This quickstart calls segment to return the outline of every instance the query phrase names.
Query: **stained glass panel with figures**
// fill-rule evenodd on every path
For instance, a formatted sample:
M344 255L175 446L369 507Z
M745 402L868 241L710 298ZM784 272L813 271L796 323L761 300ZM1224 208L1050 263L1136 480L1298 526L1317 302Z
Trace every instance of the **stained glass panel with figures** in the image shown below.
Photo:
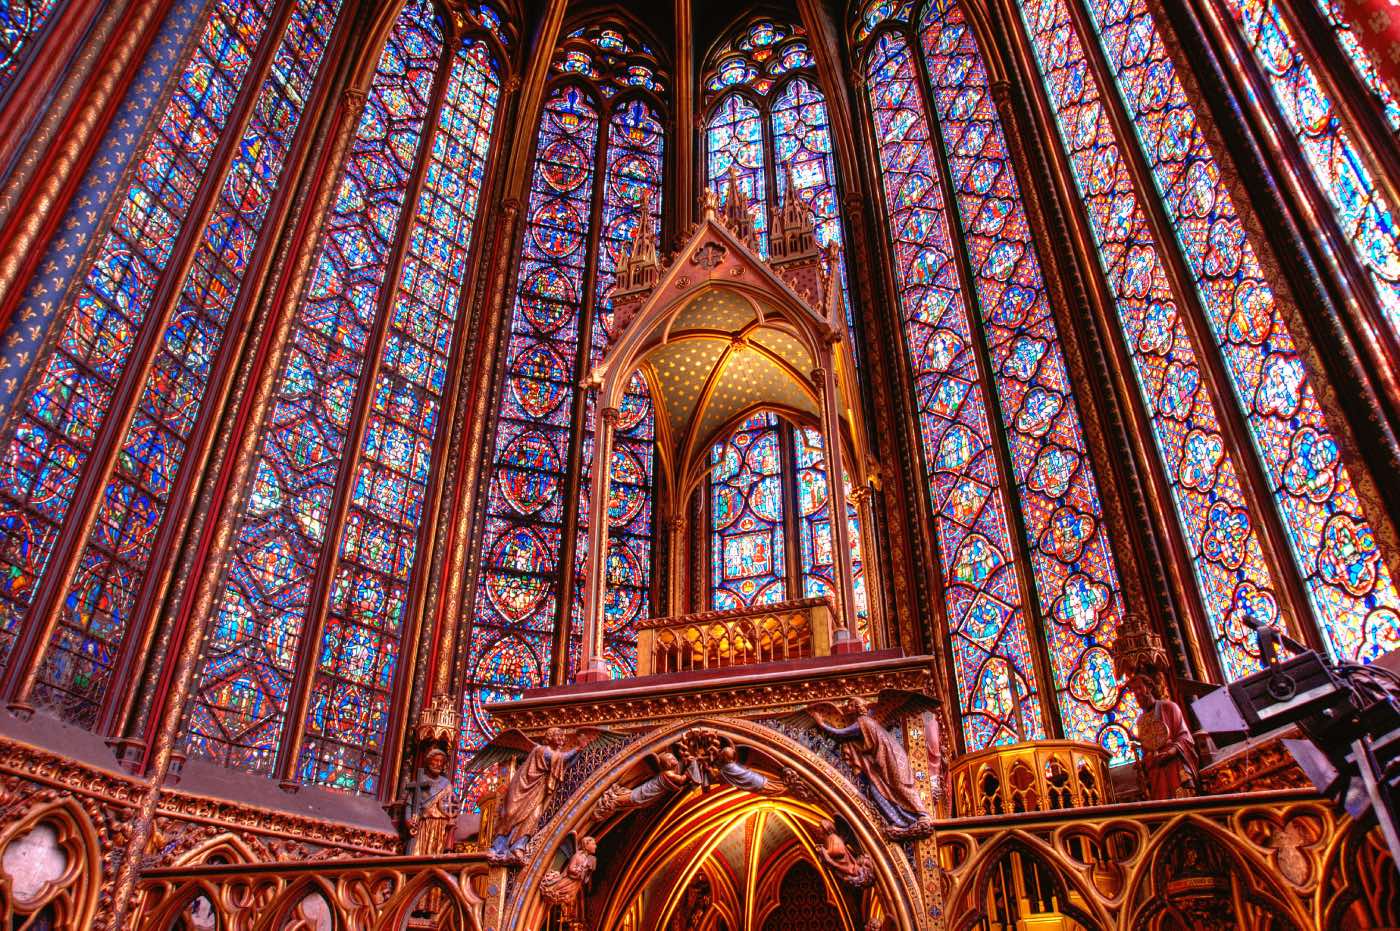
M753 214L760 250L766 257L767 247L768 204L762 121L758 108L742 94L731 93L718 104L710 116L706 133L706 169L710 187L719 193L722 201L726 195L728 174L733 170L737 177L737 182L755 209Z
M1188 547L1225 678L1237 679L1258 669L1258 645L1235 606L1253 611L1253 620L1272 624L1278 621L1276 588L1260 545L1256 504L1247 500L1241 483L1238 453L1225 442L1218 402L1201 372L1203 350L1195 343L1170 288L1159 244L1124 160L1098 88L1081 76L1082 46L1063 17L1068 11L1047 4L1034 37L1045 85L1086 210L1122 330L1124 349L1129 357Z
M99 240L31 394L8 426L9 448L0 482L0 531L10 542L5 630L12 635L29 604L41 573L66 568L49 562L63 521L120 381L144 328L164 327L108 479L42 663L34 698L78 724L92 725L141 591L185 451L201 412L206 387L260 235L339 11L339 0L299 0L280 35L265 35L272 4L214 4L163 114L156 121L106 234ZM180 224L185 221L240 93L259 43L275 43L271 69L251 100L251 114L192 250L192 259L168 316L150 316L161 278L168 272ZM243 29L229 30L235 17Z
M878 33L868 53L866 85L874 126L888 224L892 235L904 341L915 384L915 397L948 620L964 738L970 750L1041 737L1047 733L1031 651L1030 635L1022 591L1029 580L1019 579L1004 496L1007 483L992 447L986 390L979 375L970 320L958 278L948 217L938 179L931 129L916 74L914 52L900 31Z
M393 697L393 684L410 603L410 584L423 570L417 559L435 447L440 441L442 408L460 303L500 87L496 66L485 43L473 40L454 52L415 212L405 233L408 245L399 274L399 286L388 316L387 342L372 391L345 524L340 537L336 570L306 720L298 770L300 781L366 792L375 791Z
M1097 29L1095 36L1114 78L1118 94L1134 126L1139 143L1204 307L1207 322L1262 465L1326 642L1337 657L1368 661L1400 645L1400 597L1312 384L1313 376L1299 351L1217 163L1150 10L1142 0L1087 0L1085 7ZM1064 0L1035 0L1022 5L1022 13L1041 60L1087 73L1082 45L1069 43ZM1245 592L1238 595L1232 611L1268 615L1278 610L1267 595Z
M778 418L772 413L762 413L743 423L728 439L712 448L709 486L711 530L711 607L717 611L782 601L787 597L783 472Z
M610 523L606 568L608 588L604 614L604 661L616 677L636 673L636 623L649 615L653 533L652 522L652 484L654 472L654 413L647 381L639 374L634 377L625 396L615 430L610 482ZM589 359L596 366L618 335L613 326L610 291L616 279L617 262L636 228L643 200L648 204L653 230L660 229L664 159L664 130L652 107L635 98L620 106L609 121L600 236ZM590 396L587 404L584 454L580 490L574 595L574 639L581 629L590 514L593 445L597 414Z
M323 556L334 491L341 483L346 445L387 274L443 48L442 29L430 0L410 0L395 22L379 60L304 299L294 321L292 335L258 453L252 485L230 552L226 580L210 627L187 729L189 753L253 772L268 772L275 761L309 610L313 577Z
M578 342L593 197L595 161L601 127L594 103L572 84L556 92L545 104L537 146L506 364L506 376L492 460L482 552L483 563L470 634L463 741L467 749L482 745L492 732L482 705L546 683L550 674L559 583L559 563Z
M59 0L10 0L0 5L0 96L4 95L26 59L36 46L47 24L60 5Z
M1326 196L1356 258L1369 277L1370 284L1393 329L1400 333L1400 227L1396 223L1394 209L1378 186L1373 172L1357 146L1352 131L1347 125L1297 40L1296 29L1276 0L1225 0L1225 5L1260 68L1284 121L1288 125L1320 189Z
M1123 609L1121 590L1096 481L1056 325L980 49L958 3L936 3L927 7L920 33L936 117L976 294L995 392L1002 416L1024 527L1065 737L1101 743L1118 763L1132 759L1128 739L1134 713L1129 695L1117 685L1110 652Z
M834 538L828 476L821 434L815 429L805 427L794 430L796 495L803 597L824 597L839 598L835 561ZM866 645L870 643L869 621L870 613L862 546L859 512L851 500L850 477L844 477L847 500L848 538L851 546L850 557L858 633Z

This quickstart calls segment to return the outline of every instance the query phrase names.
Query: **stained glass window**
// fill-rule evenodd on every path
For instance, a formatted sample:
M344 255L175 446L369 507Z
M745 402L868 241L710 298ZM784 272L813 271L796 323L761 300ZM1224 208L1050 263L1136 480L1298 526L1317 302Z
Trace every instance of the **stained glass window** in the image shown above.
M760 250L766 257L768 211L767 186L761 116L757 107L744 95L732 92L716 106L709 120L707 130L707 170L711 186L721 193L721 200L727 195L727 179L732 169L749 202L755 205L754 218Z
M711 450L710 506L711 528L711 598L713 610L726 610L782 601L788 598L784 514L783 470L778 417L764 412L743 423L735 433Z
M544 104L507 357L507 376L498 423L482 550L483 565L477 591L468 662L468 710L463 738L469 748L480 746L491 733L481 705L548 682L556 612L559 566L577 351L599 123L596 110L579 89L569 85Z
M982 331L1008 444L1044 627L1066 737L1100 742L1119 760L1130 758L1125 723L1130 711L1126 694L1117 687L1109 652L1123 608L1120 587L1103 517L1097 485L1038 259L979 48L958 4L934 2L926 10L920 32L938 125L982 319Z
M35 46L44 27L59 5L59 0L9 0L0 5L0 97L2 97L15 77L27 55Z
M848 326L854 328L847 286L840 198L825 99L816 81L815 65L804 30L761 18L744 26L717 50L704 83L710 112L706 127L706 182L724 199L731 167L752 206L760 252L767 256L769 213L785 202L788 173L798 196L814 210L819 245L833 243L842 248L836 274L840 283Z
M894 256L906 350L915 381L915 395L958 688L964 738L970 751L1047 735L1032 656L1030 635L1005 500L1006 482L992 447L987 395L978 368L970 320L960 288L946 210L936 172L930 126L916 79L913 52L902 32L880 33L870 48L866 75Z
M455 50L415 212L406 233L408 248L399 273L399 289L389 312L386 346L370 400L347 516L338 547L339 555L307 718L299 770L301 781L373 792L391 705L396 659L408 617L410 592L437 439L453 341L500 86L492 55L484 42L470 41Z
M797 517L799 530L803 597L839 597L834 554L835 548L827 470L821 434L817 430L805 427L794 430ZM869 644L869 602L860 534L859 514L855 505L850 503L852 490L849 476L845 476L848 533L851 546L850 558L855 598L855 610L859 637Z
M268 772L274 764L290 701L298 688L311 688L305 740L296 771L303 780L363 791L374 791L418 531L475 209L498 92L496 69L483 45L473 42L446 53L450 71L440 101L432 99L438 71L444 60L443 28L429 0L409 0L390 31L356 131L303 303L299 309L256 461L253 481L231 549L225 586L206 639L204 664L187 728L189 752L249 771ZM301 652L314 649L313 684L294 679ZM301 641L324 612L324 636L314 647ZM405 211L413 175L423 177L414 209ZM335 490L348 484L345 511L334 512ZM391 258L401 239L409 245L396 267Z
M120 438L118 452L44 661L34 697L83 725L92 723L143 584L150 560L230 317L238 306L241 288L338 13L339 0L299 0L282 35L264 35L272 3L247 1L212 4L199 37L120 195L111 224L96 246L29 394L7 426L7 450L0 471L0 545L5 568L3 649L7 652L44 571L64 571L64 556L52 562L58 534L84 471L94 467L96 446L121 378L146 330L160 326L152 366L136 398L133 419ZM189 268L168 311L153 307L184 223L198 220L188 215L214 154L261 42L277 42L270 71L251 99L251 114L190 255Z
M1269 625L1278 623L1277 596L1259 541L1256 518L1241 486L1238 456L1224 438L1218 404L1201 370L1202 350L1195 345L1168 283L1160 244L1149 224L1095 85L1084 82L1075 62L1082 50L1066 19L1042 20L1037 35L1037 50L1064 49L1055 59L1041 58L1046 85L1114 301L1123 338L1166 476L1171 487L1182 532L1193 557L1196 576L1224 674L1230 681L1258 670L1258 653L1252 632L1241 620L1240 610Z
M1355 24L1349 22L1342 0L1313 0L1333 29L1339 44L1350 59L1359 76L1383 109L1386 120L1393 131L1400 133L1400 105L1391 89L1381 77L1371 57L1355 34Z
M625 396L615 430L610 480L610 530L606 564L608 588L604 614L604 659L616 677L635 673L635 623L649 615L651 567L654 413L646 380L639 374L634 377ZM608 129L602 217L589 364L597 364L618 334L613 327L610 292L615 281L617 260L630 241L645 197L652 215L653 229L660 229L664 142L663 128L650 107L640 100L631 100L615 112ZM588 401L579 507L572 635L581 632L590 513L592 461L596 412L590 396Z
M619 26L604 23L575 30L560 44L551 67L560 80L546 100L539 129L491 468L481 558L467 658L460 763L494 731L483 705L549 683L556 662L555 645L559 620L570 620L567 642L576 648L581 606L596 411L590 398L577 405L577 370L599 360L614 337L609 294L619 255L639 217L642 203L648 203L655 224L661 216L665 134L653 95L665 89L653 53ZM652 496L655 416L645 380L631 382L621 409L610 470L609 547L605 564L610 590L604 609L604 658L615 676L635 670L635 623L649 614L653 555ZM561 564L563 528L575 519L573 564ZM564 501L574 455L582 462L579 496ZM483 788L458 770L468 802ZM573 670L574 655L561 663Z
M1312 385L1312 376L1297 349L1224 180L1150 12L1141 0L1124 3L1090 0L1086 5L1098 30L1096 34L1154 180L1202 302L1209 327L1262 464L1326 642L1335 656L1368 661L1400 645L1400 598ZM1069 97L1071 101L1085 84L1084 50L1063 9L1063 0L1036 0L1021 9L1039 58L1049 68L1071 67L1080 76Z
M1316 181L1330 203L1340 227L1365 271L1393 329L1400 333L1400 231L1393 212L1346 124L1298 43L1294 28L1276 0L1226 0L1225 5L1260 67L1281 116L1291 130Z

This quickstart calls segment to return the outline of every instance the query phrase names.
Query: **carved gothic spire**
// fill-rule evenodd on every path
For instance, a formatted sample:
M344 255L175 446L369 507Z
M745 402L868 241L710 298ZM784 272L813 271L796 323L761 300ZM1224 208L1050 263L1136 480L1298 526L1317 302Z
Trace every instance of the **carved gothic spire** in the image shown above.
M753 208L741 183L736 165L731 164L726 179L726 185L721 216L724 222L737 237L755 252L759 252L757 233L753 213Z
M651 207L651 191L643 191L638 207L639 215L629 240L617 260L616 283L612 291L614 328L619 331L627 326L659 279L661 270Z

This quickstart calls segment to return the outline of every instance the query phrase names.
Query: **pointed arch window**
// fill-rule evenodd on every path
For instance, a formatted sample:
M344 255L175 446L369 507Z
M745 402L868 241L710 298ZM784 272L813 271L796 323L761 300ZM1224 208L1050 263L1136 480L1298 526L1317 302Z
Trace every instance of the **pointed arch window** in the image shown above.
M1336 223L1363 271L1392 330L1400 335L1400 225L1375 169L1358 143L1355 130L1333 99L1335 91L1321 78L1299 39L1299 26L1277 0L1217 0L1258 69L1275 105L1274 110L1298 148L1317 186L1331 207ZM1388 112L1394 102L1350 32L1342 28L1338 40L1345 48L1349 37L1354 61L1363 77L1372 75L1372 87L1380 90ZM1335 23L1341 24L1338 11L1332 14ZM1145 38L1148 27L1141 26Z
M227 559L226 580L211 623L187 729L188 752L246 770L362 792L377 790L391 709L398 699L398 650L413 622L416 560L429 481L442 450L441 409L460 333L460 304L500 88L499 58L483 32L450 35L430 0L407 0L386 39L294 326L260 442L253 479Z
M791 423L771 412L760 412L743 421L728 437L711 447L708 489L710 609L719 610L741 609L798 598L836 597L836 585L828 478L820 430ZM869 613L857 507L847 504L858 632L868 642Z
M483 705L550 683L558 670L569 670L577 634L586 551L593 433L598 412L575 389L583 370L600 360L614 337L610 296L619 251L645 209L660 226L666 146L660 100L667 89L655 53L621 24L607 21L568 33L556 52L539 127L488 487L479 576L467 649L461 761L486 741L492 731ZM646 381L633 380L622 407L612 456L607 565L610 601L605 607L605 660L616 677L635 671L635 623L650 614L653 553L654 410Z
M29 698L82 725L94 725L119 661L130 659L141 637L136 615L154 582L157 547L180 519L168 506L189 479L184 453L209 430L208 398L237 341L224 338L245 325L251 296L245 282L254 263L338 16L340 0L212 2L142 149L112 199L111 210L4 430L0 477L0 549L4 582L0 648L8 659L6 686L13 696L31 668L36 682Z
M730 169L755 209L754 218L760 252L766 257L769 213L781 205L790 183L815 215L819 245L839 246L838 274L848 326L854 328L847 284L840 195L825 98L818 83L815 64L804 29L760 17L737 29L733 36L712 53L703 83L707 110L705 170L707 184L723 198Z
M1150 327L1124 322L1127 335L1137 335L1139 385L1150 383L1144 368L1169 351L1218 364L1228 392L1214 403L1242 421L1251 449L1233 449L1207 432L1188 434L1180 481L1207 490L1220 485L1217 471L1231 456L1236 464L1255 457L1263 493L1250 497L1250 512L1206 513L1206 521L1183 519L1184 535L1193 542L1204 601L1219 598L1207 579L1213 562L1242 573L1229 592L1230 611L1211 616L1224 671L1231 678L1256 667L1251 636L1242 632L1243 616L1279 624L1279 595L1262 584L1253 562L1250 527L1270 510L1281 526L1286 550L1273 564L1275 574L1296 573L1324 643L1334 656L1366 662L1400 645L1400 596L1313 386L1313 378L1286 321L1150 11L1141 3L1111 4L1089 0L1078 18L1064 0L1036 0L1021 7L1022 17L1081 190L1109 277L1135 290L1126 295L1129 302L1150 293L1167 249L1180 250L1193 292L1148 304ZM1111 203L1102 198L1103 170L1138 159L1156 188L1151 194L1173 229L1175 242L1161 242L1137 218L1148 208L1145 195L1124 181ZM1114 273L1122 230L1129 226L1141 241L1130 244L1127 275ZM1136 138L1117 139L1107 109L1122 106ZM1177 319L1190 320L1209 344L1176 338ZM1101 86L1091 58L1099 54L1113 82ZM1126 322L1134 317L1119 287L1119 312ZM1193 382L1173 371L1173 387Z
M1053 733L1100 743L1119 761L1129 759L1127 732L1136 711L1115 681L1109 652L1123 609L1121 589L1076 400L980 51L958 5L931 3L916 31L897 21L874 28L866 54L866 85L875 128L910 364L917 380L917 397L966 741L970 749ZM1047 688L1055 696L1053 708L1040 697Z

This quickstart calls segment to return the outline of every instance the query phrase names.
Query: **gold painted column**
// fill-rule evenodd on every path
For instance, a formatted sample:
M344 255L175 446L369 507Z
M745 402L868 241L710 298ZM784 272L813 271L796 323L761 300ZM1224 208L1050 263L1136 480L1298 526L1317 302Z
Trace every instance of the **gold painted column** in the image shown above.
M828 497L833 537L833 559L838 591L837 625L832 638L832 650L837 653L856 652L862 650L862 642L851 633L855 628L855 605L847 501L845 490L843 453L834 364L830 342L823 348L821 359L824 365L813 372L813 380L820 394L827 474Z
M670 601L667 610L671 616L679 616L688 613L685 607L688 588L689 536L689 522L683 502L670 517L667 523L669 538L669 576L667 581Z
M603 657L603 608L606 592L606 556L610 525L608 510L610 494L612 452L616 427L620 413L617 407L609 406L601 410L601 429L595 434L594 473L591 484L589 532L590 537L585 566L585 591L580 650L576 680L580 682L606 681L611 677Z

